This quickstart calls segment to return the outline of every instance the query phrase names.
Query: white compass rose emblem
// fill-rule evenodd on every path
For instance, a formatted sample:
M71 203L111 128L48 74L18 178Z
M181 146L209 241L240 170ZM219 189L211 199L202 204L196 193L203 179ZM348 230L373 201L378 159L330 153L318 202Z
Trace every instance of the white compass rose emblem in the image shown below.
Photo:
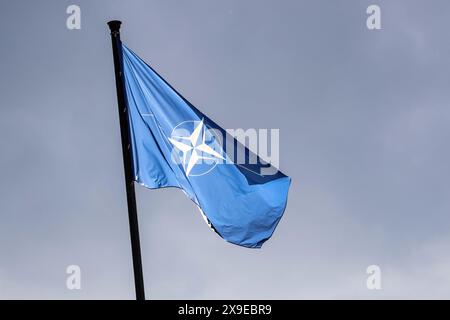
M219 141L219 137L206 127L203 120L199 121L186 121L176 126L173 130L169 142L175 147L174 150L185 171L186 176L198 176L203 175L211 171L220 161L225 160L221 146L221 141Z

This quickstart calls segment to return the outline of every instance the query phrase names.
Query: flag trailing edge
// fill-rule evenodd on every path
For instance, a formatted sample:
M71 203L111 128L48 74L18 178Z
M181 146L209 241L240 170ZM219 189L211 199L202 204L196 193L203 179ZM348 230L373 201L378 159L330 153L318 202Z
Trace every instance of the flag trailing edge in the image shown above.
M260 168L268 166L260 161L255 164L236 164L232 151L225 147L230 145L243 149L246 158L253 154L249 150L184 98L155 71L131 50L122 44L122 54L123 72L128 110L135 182L151 189L170 187L180 188L197 206L208 225L227 241L234 244L250 248L260 248L265 241L271 237L286 208L290 178L277 170L275 174L261 174Z

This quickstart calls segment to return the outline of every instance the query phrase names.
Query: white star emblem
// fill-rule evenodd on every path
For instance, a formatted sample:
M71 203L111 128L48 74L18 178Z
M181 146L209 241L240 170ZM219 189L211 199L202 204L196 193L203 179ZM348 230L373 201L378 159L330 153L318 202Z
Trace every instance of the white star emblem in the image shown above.
M206 137L207 129L204 124L202 119L198 125L194 129L190 136L174 136L168 139L175 147L183 153L183 157L182 160L184 169L187 177L191 172L191 171L198 162L203 159L216 160L218 159L225 160L223 156L212 148L206 143Z

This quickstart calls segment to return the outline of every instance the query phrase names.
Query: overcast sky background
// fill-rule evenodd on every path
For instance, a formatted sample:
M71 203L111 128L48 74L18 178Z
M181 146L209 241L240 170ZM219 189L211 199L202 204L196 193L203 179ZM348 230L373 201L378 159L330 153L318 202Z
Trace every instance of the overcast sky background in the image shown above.
M191 102L225 128L281 128L281 170L293 179L285 214L274 235L261 250L250 250L227 243L208 229L194 204L179 189L137 190L146 291L148 299L265 298L269 299L330 298L450 298L450 148L450 88L449 2L444 0L346 1L205 0L115 1L0 1L0 243L0 299L134 299L134 291L114 77L108 20L122 19L122 40L159 72ZM366 27L366 6L376 3L382 8L382 31L369 31ZM82 290L72 292L66 288L66 266L77 263L82 269ZM66 29L66 7L72 3L82 6L82 30ZM366 268L373 263L382 269L382 290L373 291L366 289Z

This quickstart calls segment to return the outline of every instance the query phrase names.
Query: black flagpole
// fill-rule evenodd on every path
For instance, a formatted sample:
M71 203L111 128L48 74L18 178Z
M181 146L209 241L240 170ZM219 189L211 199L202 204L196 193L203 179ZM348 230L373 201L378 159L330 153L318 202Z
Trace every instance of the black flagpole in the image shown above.
M122 65L122 50L120 38L120 29L121 21L108 21L108 25L111 31L111 35L117 93L118 107L119 113L122 148L125 176L129 222L130 230L132 252L134 275L135 284L136 300L145 300L144 282L143 278L141 252L140 245L138 221L132 165L132 156L131 152L129 124L128 119L128 111L126 103Z

